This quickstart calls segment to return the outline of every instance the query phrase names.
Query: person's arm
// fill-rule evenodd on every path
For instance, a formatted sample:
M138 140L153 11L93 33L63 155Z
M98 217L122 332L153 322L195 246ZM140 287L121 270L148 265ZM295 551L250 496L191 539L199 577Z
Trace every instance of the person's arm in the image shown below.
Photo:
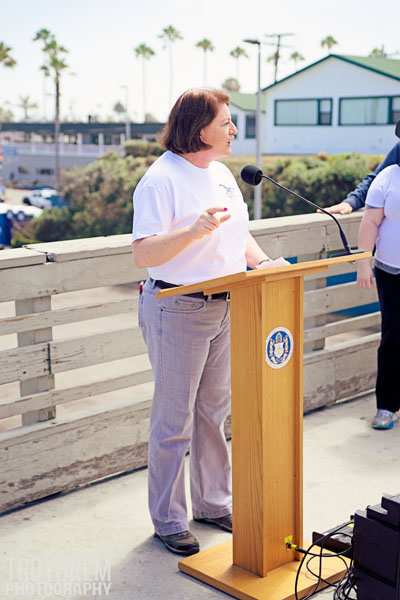
M211 207L202 214L198 218L193 225L170 232L150 236L133 241L132 246L133 257L136 266L140 268L145 267L151 267L163 264L172 259L192 243L197 240L207 235L211 235L213 231L230 218L230 214L226 214L219 218L213 215L219 212L226 212L226 209L222 207Z
M378 235L378 230L384 216L384 208L371 208L367 207L363 216L360 226L358 238L358 247L366 251L373 251ZM373 285L373 273L371 265L371 259L368 258L357 262L357 282L360 288L371 288Z
M397 143L390 151L385 158L377 167L373 172L369 173L351 193L342 202L327 208L328 212L339 214L348 214L361 208L364 207L367 194L370 187L376 176L385 168L394 164L400 164L400 143Z
M246 248L246 259L248 267L253 269L268 268L282 266L289 264L286 260L281 257L277 259L273 259L269 257L262 249L254 238L249 231L248 238Z

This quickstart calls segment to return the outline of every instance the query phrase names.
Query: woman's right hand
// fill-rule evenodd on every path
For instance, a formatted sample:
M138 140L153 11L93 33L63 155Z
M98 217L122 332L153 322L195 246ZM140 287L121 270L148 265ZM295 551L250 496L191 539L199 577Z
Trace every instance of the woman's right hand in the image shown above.
M374 279L370 261L369 259L365 259L358 262L357 267L357 283L360 288L366 288L371 289L374 285Z
M190 226L190 231L194 239L200 239L205 236L210 234L216 229L224 222L228 220L231 216L230 214L226 214L220 218L218 218L214 215L219 212L226 212L228 209L225 207L211 207L201 214L199 218Z

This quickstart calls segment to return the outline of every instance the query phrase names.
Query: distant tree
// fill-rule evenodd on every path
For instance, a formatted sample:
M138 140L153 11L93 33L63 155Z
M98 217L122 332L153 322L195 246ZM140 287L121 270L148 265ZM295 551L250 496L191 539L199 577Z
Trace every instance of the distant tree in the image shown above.
M371 57L375 57L386 58L389 56L388 55L385 50L384 45L383 45L379 48L377 47L373 48L369 55Z
M155 54L154 50L150 47L145 44L146 43L142 43L135 47L134 50L135 56L142 60L142 102L143 116L143 120L145 120L146 110L146 61L150 60Z
M9 68L13 68L16 64L16 60L11 56L11 51L12 49L10 47L6 46L4 42L0 42L0 63L4 66Z
M171 108L173 96L173 44L177 41L183 39L182 34L172 25L170 25L164 28L163 28L159 38L163 40L164 44L164 48L168 48L169 60L169 105Z
M248 59L249 57L245 49L239 46L234 47L230 52L230 56L236 61L236 78L238 82L240 79L239 73L240 61L241 58L246 58Z
M229 92L239 92L240 90L240 86L239 81L235 78L231 77L226 79L225 79L223 83L222 84L222 88Z
M0 123L10 122L14 121L14 116L13 112L9 109L4 108L0 107Z
M331 48L339 43L337 41L332 35L329 35L327 36L321 40L320 44L322 48L326 48L330 53Z
M125 115L126 113L126 108L124 104L122 102L118 101L114 104L113 109L119 119L121 119L122 115Z
M31 109L35 109L38 108L38 104L36 102L32 101L29 95L25 95L27 96L20 96L19 98L19 102L18 106L23 110L24 118L25 121L29 120L29 113Z
M300 62L304 61L305 59L303 55L297 51L293 51L290 56L290 60L294 63L296 70L297 68L297 64Z
M61 76L64 70L69 67L65 60L65 55L69 52L66 48L58 43L54 35L48 29L42 28L35 34L34 41L42 42L42 50L45 56L45 61L40 68L46 77L52 77L55 88L55 106L54 129L55 155L55 177L57 190L60 184L60 168L59 145L60 123L61 82Z
M206 38L201 39L203 40L198 41L195 45L196 48L198 48L202 49L203 53L203 86L207 86L207 53L209 52L213 52L215 49L214 45L212 44L211 40L210 40Z
M158 122L158 119L152 113L146 112L144 118L144 122L149 123L154 123Z

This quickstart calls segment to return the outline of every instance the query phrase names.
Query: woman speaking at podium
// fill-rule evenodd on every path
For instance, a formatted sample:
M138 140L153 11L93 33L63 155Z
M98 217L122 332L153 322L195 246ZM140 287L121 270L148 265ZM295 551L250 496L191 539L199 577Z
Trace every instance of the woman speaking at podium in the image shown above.
M243 271L247 268L264 268L282 263L284 259L270 260L248 232L248 209L233 175L218 159L228 155L237 130L231 118L228 97L222 90L192 89L182 94L173 107L162 135L166 152L151 165L134 192L133 256L137 267L147 267L149 276L140 295L139 322L147 347L154 374L155 387L152 408L149 443L149 507L156 535L170 551L188 556L199 551L199 542L189 530L184 481L184 457L190 447L190 489L194 519L228 531L232 530L230 465L223 427L230 405L230 325L227 292L206 296L201 292L158 300L156 296L160 289L194 283Z

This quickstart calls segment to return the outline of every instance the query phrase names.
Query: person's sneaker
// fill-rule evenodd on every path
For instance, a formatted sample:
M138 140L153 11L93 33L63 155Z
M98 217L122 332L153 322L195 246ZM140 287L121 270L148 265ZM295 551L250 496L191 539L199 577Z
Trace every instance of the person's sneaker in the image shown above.
M232 515L228 514L220 517L212 518L194 518L194 521L207 524L213 525L225 531L232 532Z
M186 530L181 532L173 534L167 535L162 535L155 532L154 536L161 540L161 541L168 550L174 553L182 555L187 556L198 553L200 548L199 547L199 543L196 537L190 532L190 531Z
M371 423L371 427L375 429L385 430L393 428L397 420L396 414L390 411L382 409L378 409L376 414Z

